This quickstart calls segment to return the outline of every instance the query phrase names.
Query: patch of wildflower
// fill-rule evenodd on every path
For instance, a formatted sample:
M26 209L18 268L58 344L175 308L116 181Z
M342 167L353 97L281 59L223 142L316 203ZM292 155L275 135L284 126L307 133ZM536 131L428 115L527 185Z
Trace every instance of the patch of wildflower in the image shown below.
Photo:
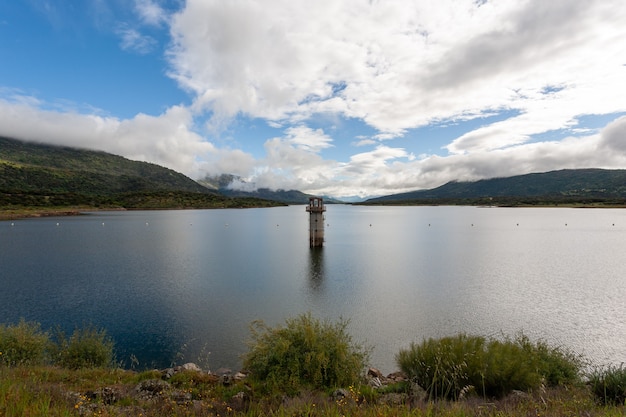
M88 403L88 399L85 394L84 396L82 394L78 396L78 400L76 404L75 403L74 408L78 410L79 409Z

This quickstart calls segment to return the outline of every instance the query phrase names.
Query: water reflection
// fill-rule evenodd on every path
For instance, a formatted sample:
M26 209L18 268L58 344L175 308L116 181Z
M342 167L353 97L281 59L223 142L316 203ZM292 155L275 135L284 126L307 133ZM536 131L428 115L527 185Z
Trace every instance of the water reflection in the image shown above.
M17 322L21 317L40 322L45 329L58 324L69 331L87 321L105 328L117 343L119 359L126 360L132 352L143 366L166 367L184 351L185 359L195 361L205 351L211 351L211 368L239 367L239 355L245 352L249 322L261 318L272 326L305 311L333 320L342 316L351 321L350 334L375 348L371 364L388 373L396 370L394 355L412 341L464 332L483 335L523 333L574 349L601 364L625 362L626 286L622 268L626 261L626 226L626 210L524 209L481 209L466 207L361 207L334 205L327 208L333 227L328 229L324 248L309 248L306 212L299 206L272 209L105 213L65 219L33 219L12 223L0 222L0 322Z
M311 247L309 253L309 263L308 267L309 277L309 284L311 289L317 293L322 291L325 277L324 251L324 247Z

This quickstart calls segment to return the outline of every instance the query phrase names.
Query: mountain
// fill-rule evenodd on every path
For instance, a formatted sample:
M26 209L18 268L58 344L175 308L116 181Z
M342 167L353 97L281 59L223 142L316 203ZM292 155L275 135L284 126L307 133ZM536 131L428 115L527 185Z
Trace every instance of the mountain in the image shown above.
M145 162L132 161L122 157L103 152L25 142L0 137L0 190L18 190L22 192L78 192L86 194L108 195L126 192L147 191L182 191L207 193L207 189L184 175L157 165Z
M103 152L35 143L0 137L0 207L21 206L58 206L77 205L137 208L216 207L271 205L267 202L230 198L208 189L180 173L151 163L135 161Z
M259 188L252 191L248 191L237 189L232 187L233 182L245 183L240 177L229 174L223 174L218 176L208 176L197 182L208 188L217 191L221 194L232 197L250 197L271 200L287 204L308 204L309 198L313 196L296 190L272 190L268 188ZM334 203L342 203L341 201L327 196L323 196L325 203L333 204Z
M220 190L226 190L230 184L234 181L240 181L240 177L230 174L223 174L216 176L207 176L203 179L197 181L198 183L211 190L217 191Z
M553 202L572 202L617 201L626 199L626 170L582 169L568 169L541 173L535 173L509 177L486 179L473 182L458 182L454 181L433 189L416 191L368 199L365 204L432 203L470 203L474 201L494 201L506 204L535 203L543 200Z

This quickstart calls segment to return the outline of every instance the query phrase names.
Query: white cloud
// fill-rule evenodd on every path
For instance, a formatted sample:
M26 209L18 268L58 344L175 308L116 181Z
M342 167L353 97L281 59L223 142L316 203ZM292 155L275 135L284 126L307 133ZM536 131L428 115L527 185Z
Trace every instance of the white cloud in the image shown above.
M601 134L601 137L599 145L599 149L605 151L613 153L618 152L619 157L620 156L626 161L626 116L622 116L611 123L604 128Z
M502 1L477 4L473 1L406 2L326 1L307 2L280 0L260 2L249 0L225 2L217 0L191 0L172 20L173 47L170 53L173 77L197 96L196 107L210 110L216 119L229 119L240 113L272 120L304 120L315 112L332 112L362 119L385 135L397 136L435 120L478 117L495 109L514 108L526 111L534 99L520 100L520 95L530 95L549 85L566 85L575 97L578 92L595 90L598 96L608 95L616 87L597 77L599 73L615 76L616 68L623 65L626 9L620 1ZM579 101L575 114L595 113L595 102Z
M192 177L197 177L208 171L207 164L218 153L226 157L230 156L228 152L216 150L214 146L188 128L193 125L192 116L188 109L178 106L171 107L164 113L158 116L139 114L131 119L122 120L112 117L45 110L32 105L33 101L25 98L19 101L8 101L0 98L0 134L9 137L104 151L124 156L131 159L150 162L169 167Z
M153 0L135 0L135 8L141 20L146 24L155 26L159 26L166 22L167 22L168 16L167 14L159 4Z
M189 107L170 105L161 115L140 115L124 120L58 102L52 104L18 91L0 90L0 134L95 148L165 165L195 177L229 172L243 177L247 184L343 196L385 194L437 186L451 180L468 180L566 168L595 167L626 168L625 118L616 120L599 133L578 123L586 115L626 114L626 7L622 0L440 0L436 2L409 1L323 0L308 2L300 0L188 0L172 15L159 0L134 0L132 12L135 22L115 25L123 49L146 54L156 48L156 40L141 31L168 28L172 38L167 51L168 75L190 94L193 102ZM284 131L282 137L256 137L266 155L252 155L244 149L219 148L206 139L233 121L263 119L270 127ZM440 155L424 153L433 146L415 146L415 141L428 140L427 133L410 136L410 130L431 124L444 125L482 119L485 123L448 138ZM355 120L366 127L351 135L341 130L341 122Z
M154 38L148 35L141 34L138 30L127 25L121 25L116 29L116 33L120 38L120 46L123 50L135 52L141 54L147 54L153 51L156 47L158 43Z
M315 130L303 125L299 125L286 129L288 141L299 148L316 153L320 152L324 148L332 147L332 138L325 134L322 129L315 129Z

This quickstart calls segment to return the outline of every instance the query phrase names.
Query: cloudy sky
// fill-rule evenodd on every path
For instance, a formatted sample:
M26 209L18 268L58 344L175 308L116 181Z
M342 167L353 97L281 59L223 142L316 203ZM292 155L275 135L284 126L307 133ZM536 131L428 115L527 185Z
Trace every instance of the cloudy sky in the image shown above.
M248 186L293 189L338 197L383 195L438 186L452 180L469 180L569 168L626 168L626 3L622 0L161 0L18 0L0 2L0 135L101 150L170 167L195 179L223 173L240 175Z

